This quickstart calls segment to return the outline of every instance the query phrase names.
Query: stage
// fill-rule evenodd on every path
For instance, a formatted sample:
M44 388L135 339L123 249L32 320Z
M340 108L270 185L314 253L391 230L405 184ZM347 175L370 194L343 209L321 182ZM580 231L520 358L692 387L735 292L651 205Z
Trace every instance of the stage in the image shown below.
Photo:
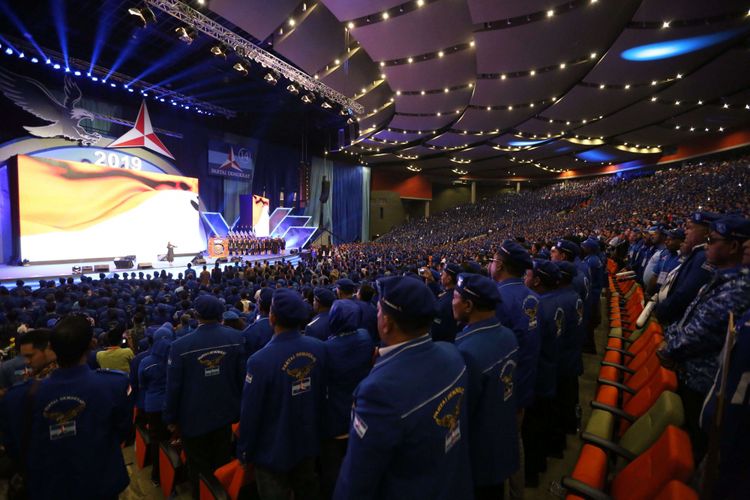
M0 265L0 284L9 287L15 287L15 282L20 279L24 280L28 286L37 287L39 280L56 280L61 277L74 277L77 282L82 275L73 275L72 266L79 266L83 264L67 263L65 264L44 264L24 266L16 266ZM116 269L112 260L95 262L85 262L86 266L109 265L109 272L103 273L109 278L117 272L120 276L124 273L141 272L152 275L163 270L172 275L176 279L179 273L184 273L187 269L187 264L193 260L191 256L176 256L173 264L163 261L152 262L154 268L144 269L137 269L137 261L132 269ZM243 262L256 262L261 261L275 262L283 260L296 264L300 257L299 253L291 254L248 255L243 257ZM214 267L215 259L206 258L206 265L209 270ZM90 272L83 275L98 279L100 272ZM204 264L193 264L193 269L199 274ZM232 263L221 264L221 268Z

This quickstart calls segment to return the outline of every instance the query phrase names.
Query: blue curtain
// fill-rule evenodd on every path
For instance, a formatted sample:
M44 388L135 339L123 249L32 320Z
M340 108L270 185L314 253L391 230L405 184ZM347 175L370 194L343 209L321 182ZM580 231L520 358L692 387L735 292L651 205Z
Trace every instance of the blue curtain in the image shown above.
M324 205L319 202L320 197L323 177L327 178L329 182L333 183L333 164L329 160L313 157L311 163L309 200L304 215L311 217L310 225L326 228L332 231L332 199L334 195L333 188L329 193L329 199Z
M280 205L280 192L284 192L284 207L291 207L293 193L299 193L299 172L300 156L299 151L289 147L268 142L260 142L256 159L252 193L260 195L265 192L270 201L270 208L271 212Z
M354 242L361 239L362 233L362 194L363 176L362 167L356 166L334 165L333 172L332 195L332 207L334 243Z
M361 221L362 219L361 234L361 241L365 242L370 240L370 202L371 180L371 172L370 167L363 167L359 167L362 171L362 214Z

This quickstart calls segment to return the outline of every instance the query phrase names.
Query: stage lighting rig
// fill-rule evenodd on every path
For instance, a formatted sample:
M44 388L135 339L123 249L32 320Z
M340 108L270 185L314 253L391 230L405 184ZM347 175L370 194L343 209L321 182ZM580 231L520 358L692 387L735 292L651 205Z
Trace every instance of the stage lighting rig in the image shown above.
M303 95L301 99L304 103L308 104L312 103L315 99L315 97L313 94L309 93Z
M324 109L330 109L332 108L331 104L325 101L320 106Z
M156 18L154 12L150 9L148 5L144 4L138 7L131 7L128 9L128 13L134 16L139 18L143 24L143 27L145 27L150 23L156 23Z
M286 88L288 91L294 95L298 95L299 93L299 89L293 84L289 84Z
M242 63L238 62L233 65L233 68L244 76L248 76L249 72L248 68Z
M269 72L263 77L266 82L271 85L276 85L277 81L278 81L276 76L271 72Z
M195 40L196 34L194 30L188 27L181 26L175 29L175 33L177 33L179 40L189 45Z

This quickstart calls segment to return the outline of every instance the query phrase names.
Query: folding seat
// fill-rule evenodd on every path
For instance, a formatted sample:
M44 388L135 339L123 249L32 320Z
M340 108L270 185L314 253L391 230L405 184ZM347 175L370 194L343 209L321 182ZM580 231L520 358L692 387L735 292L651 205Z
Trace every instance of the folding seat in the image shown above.
M175 485L184 480L185 473L184 460L182 454L175 448L168 443L160 443L159 456L159 464L160 486L165 498L169 498L174 490Z
M135 456L135 461L138 468L142 469L150 464L151 455L150 451L151 445L151 440L147 430L137 423L135 426L135 440L134 444Z
M682 482L677 480L672 480L666 484L655 498L655 500L698 500L699 497L697 492Z
M607 465L607 455L603 450L590 444L583 446L577 463L571 475L562 479L562 484L568 491L567 499L588 498L599 499L612 498L619 500L643 500L656 498L671 480L685 481L689 480L694 470L694 466L690 441L686 432L670 424L654 443L640 455L636 457L614 476L608 488L606 487Z
M241 491L244 486L254 481L254 471L252 465L244 467L240 464L239 460L235 459L217 469L212 476L207 477L202 474L200 476L200 500L238 500Z

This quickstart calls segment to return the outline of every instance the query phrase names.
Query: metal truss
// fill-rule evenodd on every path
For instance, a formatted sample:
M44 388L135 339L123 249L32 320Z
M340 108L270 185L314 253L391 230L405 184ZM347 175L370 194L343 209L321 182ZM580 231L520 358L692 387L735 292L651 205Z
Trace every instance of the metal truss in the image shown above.
M146 3L183 22L190 27L211 37L233 50L241 58L258 63L263 67L276 72L286 79L299 85L308 92L312 92L330 101L341 105L344 109L357 114L364 114L364 107L360 104L319 81L288 63L259 47L179 0L145 0Z

